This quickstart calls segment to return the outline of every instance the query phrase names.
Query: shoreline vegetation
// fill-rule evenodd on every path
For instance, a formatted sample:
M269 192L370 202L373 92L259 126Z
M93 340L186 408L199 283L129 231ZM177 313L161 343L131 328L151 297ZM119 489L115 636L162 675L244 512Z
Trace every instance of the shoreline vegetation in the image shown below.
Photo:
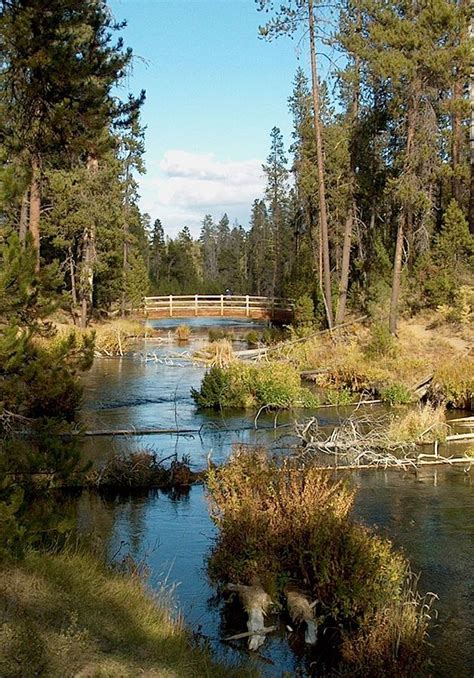
M148 589L138 568L105 566L100 559L85 551L70 551L66 548L62 553L27 552L22 560L0 564L0 600L2 604L0 632L0 675L5 676L45 675L55 678L74 675L86 678L111 676L125 678L134 678L139 675L160 678L185 677L219 678L224 675L230 678L247 678L258 675L247 667L240 669L215 661L207 649L196 644L180 617L172 615L166 591L153 594Z

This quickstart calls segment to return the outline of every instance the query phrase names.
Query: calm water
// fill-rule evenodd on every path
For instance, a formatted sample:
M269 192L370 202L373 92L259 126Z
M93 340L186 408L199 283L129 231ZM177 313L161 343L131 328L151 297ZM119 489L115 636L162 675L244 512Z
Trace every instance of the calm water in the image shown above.
M474 583L472 569L474 558L474 499L472 475L450 469L445 471L425 470L417 475L378 471L360 472L352 476L358 490L355 512L358 518L392 539L409 557L414 571L421 572L420 590L437 592L439 617L432 634L433 676L474 677ZM199 387L204 370L187 362L189 348L150 340L137 348L138 353L155 353L162 362L146 362L138 355L121 359L97 360L85 379L85 401L83 418L88 428L110 428L147 427L196 429L200 431L188 436L157 435L128 438L99 438L86 440L87 454L95 460L103 459L114 445L124 449L148 447L165 457L173 453L188 454L194 468L203 468L209 453L216 463L226 458L234 442L259 442L285 448L292 440L280 437L291 431L282 427L302 412L279 417L276 424L273 416L261 416L255 431L252 419L239 412L226 413L226 417L197 411L190 396L191 387ZM172 600L194 631L206 638L219 655L233 661L245 655L245 647L221 642L221 638L245 630L245 620L222 607L205 577L205 559L215 534L208 512L203 487L193 487L187 496L178 497L158 491L126 498L107 499L85 493L78 501L77 516L81 531L92 534L104 544L110 557L118 560L127 553L148 564L150 585L155 589L172 588ZM307 660L295 642L283 629L265 644L259 656L251 659L266 676L281 676L285 670L293 674L306 671ZM191 350L200 345L207 332L202 328L203 319L196 319ZM318 412L329 426L346 413L330 410ZM249 326L239 322L235 330L244 333ZM169 321L164 333L172 330L177 321Z

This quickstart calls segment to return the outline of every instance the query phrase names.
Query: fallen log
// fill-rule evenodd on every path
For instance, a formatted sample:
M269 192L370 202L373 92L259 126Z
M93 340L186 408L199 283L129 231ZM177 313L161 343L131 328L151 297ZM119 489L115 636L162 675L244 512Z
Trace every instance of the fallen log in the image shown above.
M465 433L461 434L456 434L448 435L446 438L446 442L449 443L466 442L464 441L474 440L474 433Z
M172 429L150 428L142 428L140 429L106 429L100 430L76 431L62 435L73 435L81 437L116 436L131 436L154 435L183 435L198 434L201 429Z
M368 315L365 315L358 318L339 325L329 329L320 330L311 334L310 335L286 342L281 342L272 346L268 346L257 349L251 349L235 352L234 355L239 358L246 359L250 359L264 356L271 352L276 351L283 350L294 345L307 341L318 336L330 333L331 335L341 329L360 322L366 319Z

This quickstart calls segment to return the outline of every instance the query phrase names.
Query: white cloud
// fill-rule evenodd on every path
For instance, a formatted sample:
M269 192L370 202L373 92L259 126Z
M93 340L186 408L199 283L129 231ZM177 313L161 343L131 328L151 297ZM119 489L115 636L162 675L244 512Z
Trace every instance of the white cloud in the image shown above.
M221 161L212 154L196 154L181 150L169 150L164 155L160 163L160 173L153 176L149 174L141 180L142 208L151 215L152 220L159 217L169 233L174 234L187 224L195 235L199 232L201 221L206 213L210 213L219 219L223 212L227 212L230 219L236 218L246 227L253 200L263 195L264 179L260 160L252 159L241 161Z

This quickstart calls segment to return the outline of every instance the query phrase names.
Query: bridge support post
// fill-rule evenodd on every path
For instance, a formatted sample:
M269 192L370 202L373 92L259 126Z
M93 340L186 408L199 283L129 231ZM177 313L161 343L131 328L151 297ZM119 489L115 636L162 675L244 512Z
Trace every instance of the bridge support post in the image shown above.
M169 297L169 314L171 318L173 315L173 298L171 294Z
M224 315L224 295L221 295L220 300L220 314L222 318Z
M195 315L197 318L198 314L198 296L196 293L195 298Z
M249 317L250 315L249 295L246 295L246 317Z

